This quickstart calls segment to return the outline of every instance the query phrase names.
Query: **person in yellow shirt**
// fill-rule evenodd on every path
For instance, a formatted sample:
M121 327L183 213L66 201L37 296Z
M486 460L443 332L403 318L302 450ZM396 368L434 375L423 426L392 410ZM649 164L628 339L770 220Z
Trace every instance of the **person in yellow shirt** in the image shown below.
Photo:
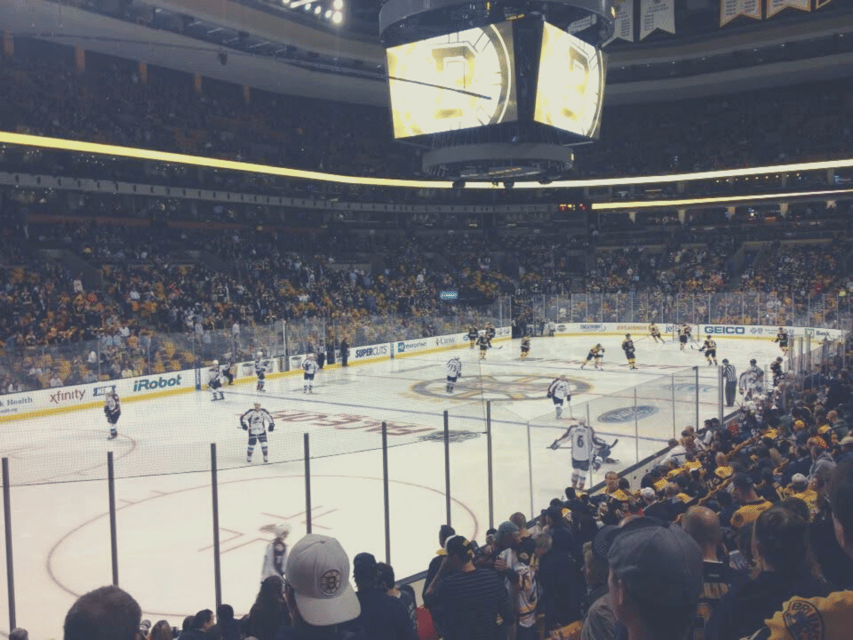
M722 453L717 453L715 460L716 467L714 471L714 475L711 481L715 486L722 485L730 480L734 473L733 469L728 463L726 455Z
M758 496L752 480L747 474L739 473L732 478L732 493L734 498L742 506L733 513L731 520L731 528L738 529L754 522L760 514L774 506L771 502Z
M791 483L784 491L785 497L793 497L801 499L805 502L809 509L812 518L817 510L818 496L817 492L808 487L808 480L805 475L798 473L793 475Z

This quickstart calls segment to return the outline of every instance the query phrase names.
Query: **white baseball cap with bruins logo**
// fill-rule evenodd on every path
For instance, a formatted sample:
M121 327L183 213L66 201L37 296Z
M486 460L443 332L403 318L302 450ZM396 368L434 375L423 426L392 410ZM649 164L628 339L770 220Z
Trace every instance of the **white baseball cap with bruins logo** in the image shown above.
M338 541L334 538L317 534L307 534L293 546L286 562L286 580L295 593L295 599L300 616L309 624L315 626L325 626L338 624L355 619L360 615L360 604L350 582L350 565L348 557Z

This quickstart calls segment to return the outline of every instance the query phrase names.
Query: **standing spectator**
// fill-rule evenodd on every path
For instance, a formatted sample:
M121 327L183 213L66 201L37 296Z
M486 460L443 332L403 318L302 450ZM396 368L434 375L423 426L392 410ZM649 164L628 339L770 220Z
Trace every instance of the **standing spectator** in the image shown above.
M728 359L723 359L722 362L723 365L722 374L725 386L725 391L726 407L733 407L736 396L738 383L738 379L735 366L730 364Z
M348 556L336 539L318 534L307 534L292 547L286 566L287 582L283 593L292 618L292 627L289 622L282 625L275 636L275 640L368 640L364 630L355 622L361 611L358 599L349 582L350 572Z
M116 586L105 586L86 593L77 600L68 611L64 623L64 640L140 640L139 627L141 620L141 609L135 599Z
M147 640L173 640L173 630L170 623L165 620L160 620L152 627ZM238 640L239 636L237 636Z
M348 367L349 348L349 344L345 336L340 343L341 361L342 367Z
M283 581L280 575L271 575L263 580L258 594L246 621L244 632L248 635L254 636L259 640L273 640L276 636L276 632L281 626L290 624L290 616L283 592Z
M15 628L10 632L9 636L9 640L29 640L29 635L27 630L22 628Z
M703 584L702 555L698 545L679 527L668 525L662 526L646 517L630 521L622 528L609 549L608 560L610 566L609 593L617 620L623 626L629 640L684 640L691 631ZM620 637L618 625L615 637Z
M517 548L517 562L512 568L512 594L514 602L516 621L516 640L536 640L535 626L538 597L538 588L535 573L532 565L535 554L536 543L529 536L522 539Z
M753 640L788 640L802 638L819 638L823 640L838 640L848 638L853 627L853 571L848 571L844 584L845 590L838 590L825 597L810 597L800 593L783 604L772 617L766 621L767 626L761 629L753 636ZM828 492L836 540L847 558L853 560L853 460L846 460L833 471Z
M608 589L609 567L607 556L612 543L619 531L618 527L611 525L607 525L601 528L592 543L587 543L589 550L585 550L585 558L584 575L588 586L589 592L584 602L586 610L580 640L611 640L614 636L615 624L616 620Z
M696 637L706 638L709 621L721 600L738 581L737 576L728 563L719 560L718 553L722 539L722 531L717 513L703 506L693 506L685 514L682 524L684 531L693 538L700 547L703 561L703 590L701 594L694 629Z
M239 623L235 620L233 606L226 604L222 604L217 607L217 627L219 632L219 636L224 640L240 640L240 632Z
M403 604L411 620L416 635L418 630L417 613L417 606L413 591L410 586L408 589L397 587L393 567L385 563L377 563L377 575L380 588L385 590L388 595L399 599Z
M357 595L361 609L361 613L358 619L370 640L417 640L407 609L400 600L387 594L384 588L380 587L376 559L371 553L360 553L355 556L353 563L353 574L357 589Z
M209 640L215 635L209 632L214 626L213 612L208 609L199 611L194 617L192 624L189 630L182 632L181 637L185 640Z
M764 619L768 618L781 607L784 602L795 595L806 597L825 596L829 591L826 583L816 577L816 566L807 541L808 522L783 507L775 507L761 513L755 522L753 537L753 550L759 571L757 577L724 596L710 620L707 637L711 640L725 640L749 636L762 626Z
M431 607L438 603L443 606L445 619L444 640L494 640L509 625L513 623L512 611L507 591L502 581L495 572L476 568L473 563L474 553L470 543L463 536L454 536L447 541L447 553L436 576L428 587L425 596L425 603Z
M440 526L439 535L439 541L440 547L435 556L431 560L429 564L422 594L424 601L427 589L437 574L446 555L445 545L447 540L451 537L455 535L455 530L449 525L444 524ZM434 606L430 606L425 603L431 615L434 624L440 636L444 636L443 629L443 611L442 606L439 602Z
M553 539L547 532L535 535L537 546L536 551L539 561L537 576L542 592L540 600L541 608L544 613L546 632L564 626L581 619L580 608L585 589L579 567L566 543L566 538Z

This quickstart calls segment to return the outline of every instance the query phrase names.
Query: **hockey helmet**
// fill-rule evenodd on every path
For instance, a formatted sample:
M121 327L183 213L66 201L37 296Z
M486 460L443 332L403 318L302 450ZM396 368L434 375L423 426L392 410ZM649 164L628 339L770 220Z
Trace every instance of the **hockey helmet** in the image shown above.
M626 338L630 338L630 336L631 338L630 333L626 333L625 336Z
M277 538L282 539L286 539L291 531L291 525L286 522L275 525L274 529L274 533Z
M213 366L217 366L219 365L219 361L218 360L214 360L213 362Z
M254 403L254 408L257 410L261 409L261 403L257 402Z
M261 358L263 355L262 351L258 351L256 354L256 358Z

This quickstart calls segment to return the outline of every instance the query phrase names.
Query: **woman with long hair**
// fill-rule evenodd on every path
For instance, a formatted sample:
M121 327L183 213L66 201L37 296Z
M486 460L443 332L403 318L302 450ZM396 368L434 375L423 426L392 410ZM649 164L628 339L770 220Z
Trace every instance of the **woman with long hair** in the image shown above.
M283 579L277 575L272 575L263 580L258 594L249 614L244 635L254 636L259 640L274 640L277 631L282 625L291 624L291 617L283 594Z
M765 620L781 609L782 604L795 595L803 597L825 596L829 591L828 586L820 576L808 540L808 522L792 511L781 506L777 506L763 512L754 523L752 539L752 554L756 565L753 579L725 595L709 621L707 640L724 640L747 637L763 626Z

